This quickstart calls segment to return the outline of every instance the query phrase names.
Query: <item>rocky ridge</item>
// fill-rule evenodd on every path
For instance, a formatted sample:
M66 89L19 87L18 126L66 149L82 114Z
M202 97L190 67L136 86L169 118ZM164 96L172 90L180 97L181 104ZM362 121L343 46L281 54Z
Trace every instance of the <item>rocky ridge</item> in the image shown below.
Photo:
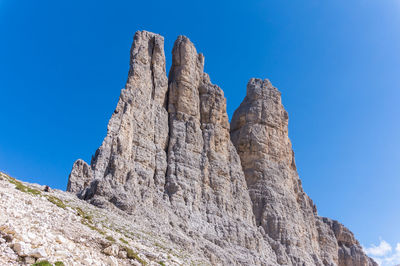
M247 95L229 123L223 91L216 85L212 84L208 75L204 71L204 56L198 53L192 42L186 36L178 36L172 52L172 65L167 79L165 66L164 41L160 35L140 30L135 35L131 51L130 69L126 86L121 93L119 101L108 125L107 136L93 157L90 165L80 159L75 162L68 181L68 191L76 194L79 198L103 209L124 213L127 224L147 229L154 235L164 238L166 242L190 254L182 263L189 264L194 258L202 264L227 265L377 265L374 261L366 256L350 231L338 222L319 217L315 206L303 190L297 172L292 149L288 134L288 115L281 103L280 93L268 80L250 79L247 88Z

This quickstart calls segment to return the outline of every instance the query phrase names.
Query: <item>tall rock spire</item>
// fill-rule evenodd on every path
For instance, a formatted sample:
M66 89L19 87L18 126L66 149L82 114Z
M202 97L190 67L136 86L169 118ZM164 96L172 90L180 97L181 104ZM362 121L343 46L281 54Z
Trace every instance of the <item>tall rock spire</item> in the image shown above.
M167 170L165 191L169 198L171 206L176 214L180 217L195 224L202 224L203 228L198 228L199 232L210 237L210 231L214 234L209 240L241 245L245 243L253 248L259 255L250 259L247 263L256 264L268 262L272 263L275 257L270 247L262 241L262 237L254 225L254 217L251 210L251 203L248 193L244 175L240 165L240 159L230 139L229 130L229 122L226 110L226 101L222 90L217 86L211 83L208 75L203 72L204 58L202 54L198 54L193 44L186 36L179 36L174 45L172 55L172 64L169 76L169 99L168 103L169 121L168 170ZM249 259L247 254L241 253L243 262ZM209 225L214 226L214 230L209 231ZM235 253L236 247L231 255L237 257ZM227 264L237 263L233 260Z
M165 67L164 40L160 35L144 31L139 31L135 34L131 51L130 68L125 89L122 90L118 104L109 122L107 135L101 146L96 152L91 162L92 176L93 180L88 187L82 190L81 186L73 186L82 178L78 167L84 163L75 164L69 179L69 191L77 192L80 197L91 201L97 205L102 205L110 201L123 210L132 211L135 207L135 202L145 202L149 204L162 196L165 178L166 164L166 151L168 136L168 114L166 108L166 97L168 85Z
M166 191L170 197L172 204L185 205L194 211L208 211L215 213L225 211L229 213L234 213L240 217L246 219L249 223L253 223L253 219L250 202L243 173L241 169L238 156L230 140L229 131L229 122L226 110L226 103L223 92L218 86L211 84L209 77L203 72L204 58L202 54L198 54L194 46L187 37L179 36L174 45L172 64L169 76L169 116L170 134L168 154L168 166Z
M246 97L233 116L231 126L231 136L239 154L253 204L253 209L257 224L262 227L269 236L283 246L289 261L283 255L280 259L290 264L305 263L309 265L322 265L318 235L314 217L314 207L312 202L303 191L296 170L292 148L288 135L288 115L282 105L280 92L267 80L251 79L248 83ZM337 255L327 260L329 264L337 262ZM336 245L335 241L328 244Z
M292 147L288 135L288 115L281 102L281 94L268 80L250 79L247 86L247 94L240 106L234 113L231 124L231 138L239 154L253 205L253 210L257 224L263 228L268 236L277 243L271 242L277 254L278 262L282 264L303 265L373 265L373 261L368 259L360 248L354 248L365 263L361 264L344 264L339 246L341 242L326 221L318 217L315 205L304 192L297 172ZM352 245L357 243L349 241Z

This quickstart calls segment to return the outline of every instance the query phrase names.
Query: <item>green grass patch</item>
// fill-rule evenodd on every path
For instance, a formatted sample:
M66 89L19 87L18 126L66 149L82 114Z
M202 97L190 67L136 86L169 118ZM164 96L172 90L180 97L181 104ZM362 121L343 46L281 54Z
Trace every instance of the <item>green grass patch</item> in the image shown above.
M111 242L115 242L115 239L111 236L107 236L106 239Z
M16 189L26 193L29 193L36 196L37 195L41 195L41 192L35 189L29 188L31 187L26 186L19 182L17 182L16 187Z
M16 189L22 192L31 194L36 196L42 194L41 191L37 190L25 185L19 181L16 180L16 179L4 174L2 174L3 178L5 176L8 180L10 183L14 184ZM59 207L64 209L67 207L66 206L63 202L63 201L56 197L51 195L46 195L44 196L48 199L47 200Z
M126 244L128 244L128 241L123 238L118 239L123 243Z
M131 259L135 259L136 260L143 265L147 265L147 263L138 256L138 254L128 247L125 246L123 247L124 249L127 253L127 257Z
M10 183L14 184L16 189L22 192L31 194L36 196L37 195L41 195L41 193L39 190L31 188L23 184L19 181L16 180L16 179L4 174L2 176L7 178Z
M87 226L91 229L95 231L96 231L102 235L103 235L107 234L102 230L100 229L88 222L88 221L89 220L83 219L82 218L81 223Z
M61 208L66 209L66 206L63 201L56 197L51 195L45 195L46 199L57 206Z
M81 208L77 207L75 209L77 212L78 216L82 217L84 219L81 219L81 223L87 226L91 229L95 231L96 231L102 235L103 235L107 234L102 230L93 225L93 217L90 215L85 213ZM112 242L115 242L115 240L113 237L109 236L107 236L106 239Z
M46 261L39 261L41 262L37 262L33 264L31 265L33 266L52 266L52 264L50 262Z
M88 222L92 223L92 220L93 216L86 213L81 209L81 208L77 207L75 208L78 214L78 216L80 216L85 219L89 221Z
M53 264L56 266L65 266L65 264L63 262L59 261L58 261Z
M77 207L74 209L76 209L78 216L84 217L85 215L85 214L81 208Z
M162 261L160 261L157 263L163 266L165 266L165 263Z

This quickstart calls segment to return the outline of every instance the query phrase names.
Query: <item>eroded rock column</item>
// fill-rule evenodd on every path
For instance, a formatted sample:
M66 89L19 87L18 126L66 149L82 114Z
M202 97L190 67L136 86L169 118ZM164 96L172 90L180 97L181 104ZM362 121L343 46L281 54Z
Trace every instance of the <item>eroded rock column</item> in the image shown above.
M233 116L231 124L231 138L239 154L253 204L253 210L257 225L262 226L268 236L277 242L272 243L281 263L315 265L329 264L337 262L337 255L328 253L323 255L318 240L319 236L314 217L315 207L312 202L303 191L296 169L291 143L288 137L288 115L281 103L281 94L268 80L252 79L247 84L247 94L244 100ZM332 240L326 243L332 245L331 249L335 250L336 243Z
M129 211L134 209L137 201L149 205L163 196L166 167L166 151L168 136L168 114L166 108L166 97L168 86L165 67L164 40L160 35L144 31L138 31L135 35L131 50L130 68L126 88L122 90L118 104L108 124L107 136L93 158L91 164L93 180L90 185L79 193L80 197L91 200L95 205L102 205L107 202L111 202L121 209ZM76 191L76 187L69 190Z

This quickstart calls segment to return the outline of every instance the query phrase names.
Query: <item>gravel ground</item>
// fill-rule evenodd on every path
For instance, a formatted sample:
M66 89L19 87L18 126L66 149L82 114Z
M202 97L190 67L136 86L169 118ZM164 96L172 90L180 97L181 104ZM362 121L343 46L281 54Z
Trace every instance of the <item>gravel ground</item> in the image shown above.
M198 264L199 258L193 258L166 240L146 231L144 227L131 222L134 218L118 210L112 211L98 208L80 200L72 194L60 190L50 189L47 193L45 186L21 182L5 174L0 172L0 265L30 265L44 260L54 265L177 265Z

